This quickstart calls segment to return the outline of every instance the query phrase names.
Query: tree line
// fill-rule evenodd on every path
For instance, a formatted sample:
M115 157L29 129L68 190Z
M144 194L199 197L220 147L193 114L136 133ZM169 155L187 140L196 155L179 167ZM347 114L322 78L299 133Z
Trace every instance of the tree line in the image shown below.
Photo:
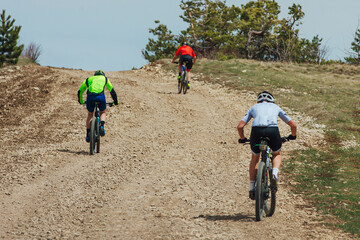
M180 18L188 25L187 29L183 30L177 35L172 33L167 26L156 20L157 27L148 30L155 37L150 39L142 53L145 59L151 62L163 58L171 58L181 42L186 41L191 45L199 56L222 60L234 58L243 58L270 61L283 61L290 62L319 63L325 59L328 51L327 47L322 46L322 39L317 35L310 40L299 37L299 28L305 15L300 4L294 4L288 8L288 17L279 19L280 5L274 0L263 0L251 1L240 6L227 6L225 0L180 0L180 8L184 11ZM18 46L18 42L21 26L14 26L15 20L5 14L3 9L0 18L0 68L5 64L16 64L21 54L36 62L41 53L41 47L33 42L25 49L23 44ZM360 65L360 29L356 30L354 40L351 44L350 50L344 60L350 64Z
M181 0L180 7L184 13L180 17L188 25L187 29L183 30L177 35L173 34L167 26L156 20L157 27L149 29L149 33L153 34L155 38L149 38L145 48L142 52L143 57L150 62L163 58L172 57L180 43L184 41L188 42L199 56L214 59L221 59L242 58L269 61L296 62L301 63L319 63L325 59L329 49L322 46L322 38L316 35L311 40L299 37L299 28L305 15L300 4L294 4L288 8L288 17L279 19L280 5L274 0L264 0L250 1L240 6L227 6L225 0ZM359 63L360 56L359 39L355 38L352 49L354 51L350 57L345 59L348 63Z

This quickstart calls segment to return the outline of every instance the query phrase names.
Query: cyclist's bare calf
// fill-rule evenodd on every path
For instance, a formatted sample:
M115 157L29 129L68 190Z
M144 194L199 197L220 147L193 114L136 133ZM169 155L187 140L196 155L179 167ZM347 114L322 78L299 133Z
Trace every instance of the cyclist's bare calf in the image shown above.
M180 75L182 71L182 65L180 64L178 65L178 69L179 75ZM190 83L191 77L190 71L187 71L188 75L188 80Z
M178 69L179 74L181 74L182 70L182 66L179 62Z
M90 129L91 123L92 117L93 119L94 112L88 112L88 114L86 122L86 128L89 129ZM106 111L104 110L105 111L100 111L100 121L101 121L105 122L106 118Z
M273 152L272 155L273 155L272 166L274 168L280 169L281 162L282 160L281 155L281 151L277 151L279 152Z
M256 178L257 170L260 157L260 155L258 154L254 154L253 152L251 159L251 161L249 167L249 175L250 181L251 181L255 182Z
M187 71L188 77L188 82L190 82L191 78L191 76L190 71Z
M249 175L250 181L256 181L257 169L260 157L260 154L256 154L252 153L251 162L250 161L249 171ZM279 152L273 152L273 156L272 167L280 169L281 161L281 151L277 151Z

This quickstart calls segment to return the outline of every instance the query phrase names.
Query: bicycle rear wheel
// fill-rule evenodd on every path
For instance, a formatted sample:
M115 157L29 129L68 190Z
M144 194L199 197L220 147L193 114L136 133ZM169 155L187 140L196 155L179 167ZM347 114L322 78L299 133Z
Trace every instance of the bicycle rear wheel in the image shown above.
M95 149L96 133L96 118L94 117L91 122L90 137L90 155L94 155Z
M178 79L178 93L181 94L182 88L182 75L180 79Z
M99 153L100 151L100 134L99 127L100 129L99 122L100 121L96 121L96 145L97 143L96 152Z
M265 184L264 186L265 180L265 174L266 168L265 163L261 161L259 164L257 174L257 176L255 188L255 207L256 219L257 221L261 221L263 217L263 213L265 200L264 198L265 194Z
M270 216L269 217L273 215L275 211L276 205L276 192L275 190L271 190L269 191L270 197L269 195L270 201L270 208L268 208L267 201L265 201L265 208L266 216ZM271 162L270 165L267 178L267 183L269 189L270 176L271 177L272 175L272 171Z
M185 70L184 74L183 89L183 93L186 94L188 85L188 75Z

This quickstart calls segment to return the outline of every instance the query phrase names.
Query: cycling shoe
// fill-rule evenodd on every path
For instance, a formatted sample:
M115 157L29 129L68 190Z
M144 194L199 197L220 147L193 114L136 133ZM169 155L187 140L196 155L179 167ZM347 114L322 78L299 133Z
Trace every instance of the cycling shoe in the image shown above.
M105 136L105 130L103 126L100 126L99 133L100 131L100 136Z

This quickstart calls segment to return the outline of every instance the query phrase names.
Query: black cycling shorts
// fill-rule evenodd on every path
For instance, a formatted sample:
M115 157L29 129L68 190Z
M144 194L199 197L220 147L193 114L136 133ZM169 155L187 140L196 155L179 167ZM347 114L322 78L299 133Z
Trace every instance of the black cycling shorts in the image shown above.
M253 153L257 154L261 153L260 152L259 146L254 146L260 143L260 138L263 137L267 137L270 139L269 146L270 147L272 151L277 152L281 150L282 142L282 141L278 127L252 127L250 139L251 149Z
M186 62L186 66L187 70L191 71L190 70L192 69L193 63L193 58L189 55L181 55L180 58L179 63L181 66L183 62Z

